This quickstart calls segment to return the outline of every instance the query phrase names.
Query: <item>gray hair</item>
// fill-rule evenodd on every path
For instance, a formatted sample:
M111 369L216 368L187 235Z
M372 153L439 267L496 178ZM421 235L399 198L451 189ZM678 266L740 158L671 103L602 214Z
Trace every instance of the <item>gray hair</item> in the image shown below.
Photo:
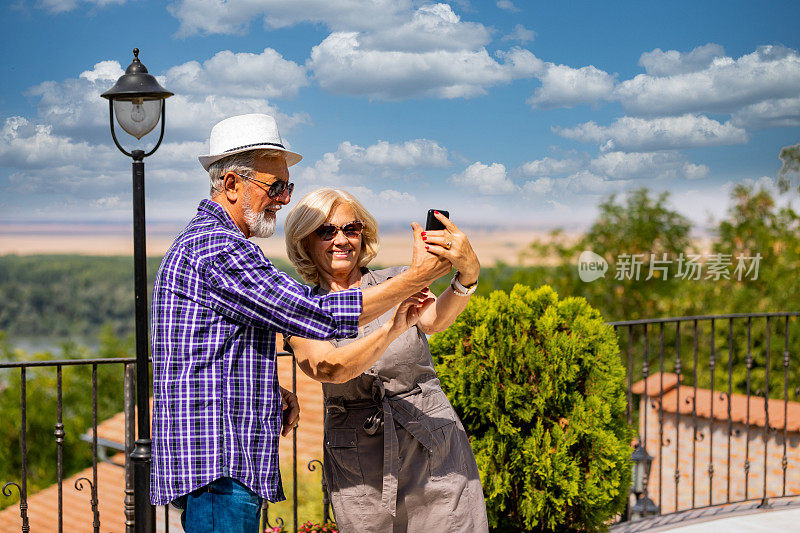
M271 149L260 149L242 152L223 158L210 165L208 171L210 179L210 197L213 198L223 191L223 183L224 177L228 172L233 172L246 178L249 177L253 170L256 158L265 157L286 157L283 151Z

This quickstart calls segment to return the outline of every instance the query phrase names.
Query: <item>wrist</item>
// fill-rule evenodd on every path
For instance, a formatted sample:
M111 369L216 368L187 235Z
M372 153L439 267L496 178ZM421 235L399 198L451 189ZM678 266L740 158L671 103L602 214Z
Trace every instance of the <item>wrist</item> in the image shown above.
M458 296L469 297L476 291L477 287L477 279L475 279L473 283L469 285L464 285L460 278L458 271L451 281L451 288L454 294Z
M479 276L479 272L459 271L456 275L458 280L462 285L466 287L470 287L477 283Z
M393 320L390 320L381 325L381 328L386 338L390 343L396 339L402 332L399 327L395 324Z
M420 286L424 286L427 284L428 274L423 268L417 265L411 265L407 270L399 275L400 276L404 277L407 282L414 287Z

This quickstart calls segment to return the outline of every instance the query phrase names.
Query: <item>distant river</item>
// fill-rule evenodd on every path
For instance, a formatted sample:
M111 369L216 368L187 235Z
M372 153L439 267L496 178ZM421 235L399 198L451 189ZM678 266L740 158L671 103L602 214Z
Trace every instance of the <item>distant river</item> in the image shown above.
M98 342L97 338L87 337L47 337L43 336L37 337L15 337L9 335L8 340L12 347L19 349L31 354L39 352L50 352L57 357L61 355L62 351L62 344L72 342L80 346L84 346L91 350L95 350L98 346Z

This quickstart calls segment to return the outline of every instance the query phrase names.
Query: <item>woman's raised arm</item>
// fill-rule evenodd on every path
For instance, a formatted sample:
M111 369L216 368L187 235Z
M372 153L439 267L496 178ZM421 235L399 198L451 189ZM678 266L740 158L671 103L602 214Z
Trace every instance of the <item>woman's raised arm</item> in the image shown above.
M423 232L422 238L426 243L427 251L437 256L448 259L457 270L457 279L461 287L455 290L452 284L438 297L435 305L429 307L420 318L418 325L419 329L425 333L430 334L442 331L451 325L466 306L477 282L480 271L480 263L466 235L459 228L438 211L435 215L445 226L444 230L429 231Z
M317 382L343 383L361 374L374 364L386 350L391 343L410 327L416 325L420 317L435 301L423 290L404 300L396 309L392 319L386 322L376 331L343 347L334 347L330 342L294 337L289 337L288 342L302 371Z

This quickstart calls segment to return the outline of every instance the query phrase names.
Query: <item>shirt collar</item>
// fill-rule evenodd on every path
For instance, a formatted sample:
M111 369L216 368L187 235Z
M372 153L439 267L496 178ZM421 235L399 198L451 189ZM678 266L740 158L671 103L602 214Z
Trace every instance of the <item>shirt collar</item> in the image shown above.
M244 235L240 228L237 226L223 206L218 203L208 199L203 199L198 206L198 212L215 218L221 222L226 227Z

